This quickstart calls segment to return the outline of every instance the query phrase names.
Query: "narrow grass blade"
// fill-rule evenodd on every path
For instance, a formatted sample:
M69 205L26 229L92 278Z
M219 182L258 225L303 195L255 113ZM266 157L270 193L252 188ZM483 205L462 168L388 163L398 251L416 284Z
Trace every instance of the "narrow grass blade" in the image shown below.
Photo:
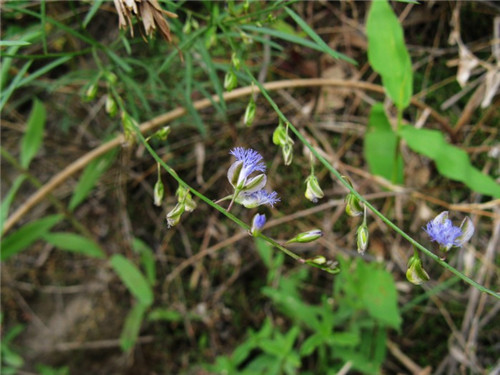
M10 206L17 192L22 184L27 177L24 175L19 175L14 181L10 189L6 195L2 198L0 216L0 232L3 233L3 226L8 215Z
M28 223L14 233L2 240L1 247L1 254L0 259L4 261L14 255L24 250L46 233L62 219L63 215L50 215L38 220Z
M21 146L20 163L22 167L27 169L32 159L38 152L43 140L43 135L46 119L46 111L42 102L37 99L35 99L33 103L33 108L28 121L26 131L21 142Z

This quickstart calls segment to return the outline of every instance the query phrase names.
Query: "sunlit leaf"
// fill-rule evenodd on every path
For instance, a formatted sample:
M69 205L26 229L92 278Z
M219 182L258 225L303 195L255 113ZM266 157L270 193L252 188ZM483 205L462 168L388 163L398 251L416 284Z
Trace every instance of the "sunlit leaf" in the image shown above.
M106 256L103 250L93 241L87 238L77 234L64 232L58 232L56 233L47 233L43 235L43 239L49 243L62 250L73 252L88 256L102 259Z

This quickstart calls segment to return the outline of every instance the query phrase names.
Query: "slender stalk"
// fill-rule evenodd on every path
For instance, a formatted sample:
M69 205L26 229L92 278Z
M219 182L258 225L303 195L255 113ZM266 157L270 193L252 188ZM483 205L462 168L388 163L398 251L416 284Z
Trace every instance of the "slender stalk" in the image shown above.
M500 300L500 293L497 293L481 285L468 277L447 263L442 260L436 255L415 240L398 227L373 206L342 178L341 174L323 157L318 153L315 149L302 135L293 124L289 123L289 127L296 136L331 173L336 176L338 180L376 215L392 229L425 254L443 267L457 276L465 282L471 285L479 290L492 296ZM264 86L255 79L246 66L245 68L247 73L269 103L283 121L290 122L282 112L270 96Z
M188 190L207 204L220 212L244 229L250 231L251 227L229 212L231 205L231 203L227 210L211 200L207 197L190 186L180 178L178 174L160 158L145 139L137 125L133 124L136 135L154 159L182 186ZM295 260L305 263L301 257L290 250L284 247L272 239L262 234L258 236L267 242ZM233 194L233 198L231 202L233 202L235 198ZM228 198L226 197L222 199Z

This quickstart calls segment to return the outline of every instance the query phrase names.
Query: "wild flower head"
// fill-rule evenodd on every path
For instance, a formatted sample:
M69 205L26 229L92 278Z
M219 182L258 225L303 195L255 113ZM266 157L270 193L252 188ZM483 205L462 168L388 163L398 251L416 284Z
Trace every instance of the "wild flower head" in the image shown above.
M264 189L267 182L267 176L265 175L266 167L263 161L263 157L255 150L248 148L236 147L229 152L237 159L229 168L227 174L228 179L234 189L231 203L228 209L230 209L234 201L248 208L252 208L266 204L273 207L280 200L276 192L269 192Z
M448 211L444 211L441 213L428 223L424 230L429 236L431 240L439 244L441 250L446 251L453 247L460 247L471 238L474 232L474 226L470 218L466 217L464 219L459 227L454 226L450 219L448 219Z

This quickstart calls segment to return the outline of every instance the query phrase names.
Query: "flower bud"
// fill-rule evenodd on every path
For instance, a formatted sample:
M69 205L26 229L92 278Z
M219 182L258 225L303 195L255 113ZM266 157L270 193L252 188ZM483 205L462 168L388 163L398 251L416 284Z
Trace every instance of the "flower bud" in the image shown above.
M90 101L94 99L96 96L98 88L98 82L94 82L88 86L84 96L84 100L86 101Z
M134 129L134 125L135 121L133 119L127 112L123 111L122 112L122 119L121 117L124 133L125 139L127 143L132 144L134 141L134 136L133 136L135 132Z
M236 70L239 70L241 65L241 62L239 58L236 53L233 53L231 57L231 61L233 66Z
M345 210L348 215L354 217L359 216L364 213L363 212L363 208L361 203L357 197L354 194L350 193L345 197L346 206Z
M319 184L317 177L313 175L310 175L306 180L306 188L305 197L314 203L315 203L320 199L324 197L324 194Z
M106 97L105 109L107 113L108 113L110 117L115 117L117 113L117 106L115 101L112 96L113 95L108 94Z
M277 127L273 133L273 143L276 145L280 146L284 146L287 142L287 136L285 127L280 123Z
M226 73L224 81L224 87L226 91L232 91L237 85L238 84L237 77L233 70L231 69Z
M305 259L305 263L315 267L323 270L331 274L336 274L340 272L340 270L338 266L338 262L330 260L327 260L324 256L320 255L314 257L313 258Z
M406 273L406 277L408 281L416 285L420 285L430 280L430 278L426 271L423 269L421 260L416 250L414 250L414 255L409 259L407 272Z
M256 111L256 105L255 101L251 98L246 108L243 120L243 123L247 126L251 126L254 120Z
M250 231L253 236L258 236L260 233L266 222L266 218L265 214L258 214L258 213L253 217L252 224L251 231Z
M166 126L161 129L157 131L153 136L161 141L166 141L171 131L171 130L170 126Z
M321 230L317 229L313 230L312 230L305 232L299 234L293 238L287 241L286 244L295 243L306 243L314 241L321 237L323 234Z
M177 203L175 207L166 215L167 225L169 228L176 225L180 220L181 217L185 210L185 205L181 203Z
M157 206L161 206L164 194L164 186L160 178L158 178L158 179L154 186L154 204Z
M357 233L357 240L358 254L359 252L362 256L367 249L369 237L369 233L367 225L364 223L358 228Z
M104 77L106 80L110 85L114 85L117 81L117 75L113 73L108 71L104 73Z
M285 165L287 166L291 164L293 159L293 148L291 143L286 143L286 144L282 146L282 151L284 162Z

